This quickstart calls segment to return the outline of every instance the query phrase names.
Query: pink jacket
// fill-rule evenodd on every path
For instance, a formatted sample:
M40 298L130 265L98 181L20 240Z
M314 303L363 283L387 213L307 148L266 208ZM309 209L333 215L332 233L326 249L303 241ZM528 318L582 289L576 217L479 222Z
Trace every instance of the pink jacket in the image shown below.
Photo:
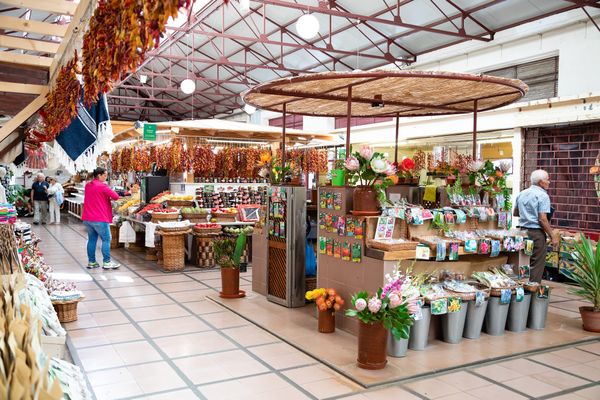
M108 185L95 179L85 185L84 204L82 216L82 221L97 222L103 222L112 223L112 209L110 200L119 200L119 195L112 190Z

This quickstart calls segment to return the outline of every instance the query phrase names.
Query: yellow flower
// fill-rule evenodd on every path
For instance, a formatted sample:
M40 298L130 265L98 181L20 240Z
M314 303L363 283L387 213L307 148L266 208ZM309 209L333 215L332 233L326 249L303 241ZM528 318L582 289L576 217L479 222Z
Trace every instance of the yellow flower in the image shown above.
M272 158L271 154L267 152L263 152L262 154L261 152L260 159L258 165L262 167L263 166L270 164L272 160Z

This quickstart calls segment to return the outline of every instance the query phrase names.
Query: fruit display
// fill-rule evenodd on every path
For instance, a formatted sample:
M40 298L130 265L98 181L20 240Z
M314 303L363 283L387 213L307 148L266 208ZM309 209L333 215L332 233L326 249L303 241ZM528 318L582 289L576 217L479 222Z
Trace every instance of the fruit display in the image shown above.
M185 207L181 208L181 213L184 214L192 214L203 215L207 215L211 212L210 208L189 207L188 207Z
M215 223L199 223L194 225L194 228L199 229L220 229L223 227L219 224Z
M126 198L119 200L116 204L117 213L123 215L127 213L127 210L131 207L135 207L139 205L140 204L140 200L139 195L135 195L130 198Z
M166 201L167 201L169 195L170 196L171 195L170 191L164 191L153 197L150 201L150 203L162 203Z
M237 208L233 207L225 208L218 208L216 207L211 209L211 214L215 215L216 214L227 214L234 215L238 213L238 212Z
M178 210L175 208L166 208L162 209L156 209L150 212L152 214L179 214L179 210Z
M188 201L192 201L194 200L194 196L193 195L175 194L169 194L167 195L166 196L166 200Z
M251 226L246 226L242 227L226 227L223 229L223 233L224 232L231 235L239 235L243 233L247 235L251 235L254 231L254 228Z
M149 204L145 206L137 212L136 211L136 215L142 215L151 211L154 211L159 210L162 208L162 204Z

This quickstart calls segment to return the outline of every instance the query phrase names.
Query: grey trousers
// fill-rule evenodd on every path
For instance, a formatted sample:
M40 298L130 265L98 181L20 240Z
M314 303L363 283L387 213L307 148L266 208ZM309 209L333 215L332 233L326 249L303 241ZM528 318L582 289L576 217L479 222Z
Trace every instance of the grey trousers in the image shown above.
M48 219L48 201L44 201L34 200L34 222L41 222L46 223Z
M529 237L534 243L533 253L530 260L530 281L535 282L541 282L544 273L547 250L546 233L540 229L529 229L527 232Z

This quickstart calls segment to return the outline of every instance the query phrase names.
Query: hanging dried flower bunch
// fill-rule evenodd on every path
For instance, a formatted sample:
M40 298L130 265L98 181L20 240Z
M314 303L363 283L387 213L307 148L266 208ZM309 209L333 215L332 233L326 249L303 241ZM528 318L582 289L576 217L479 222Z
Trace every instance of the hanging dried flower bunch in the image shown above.
M56 82L53 88L46 96L46 103L40 113L45 129L45 135L37 138L40 141L51 141L63 130L68 127L71 121L77 114L77 103L80 97L81 91L81 87L76 75L80 72L77 65L78 59L76 51L73 58L62 67L57 77Z

